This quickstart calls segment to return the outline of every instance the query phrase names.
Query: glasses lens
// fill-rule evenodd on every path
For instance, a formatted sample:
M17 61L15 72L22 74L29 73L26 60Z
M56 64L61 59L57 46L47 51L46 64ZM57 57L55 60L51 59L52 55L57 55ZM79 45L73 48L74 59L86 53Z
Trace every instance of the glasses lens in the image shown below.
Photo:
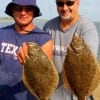
M63 7L65 3L66 4L67 6L71 6L75 4L73 3L76 1L70 1L66 2L66 3L59 1L57 1L56 4L58 7Z
M65 3L67 4L65 5L69 6L72 6L73 5L75 1L69 1Z
M22 7L16 6L15 7L14 5L13 10L18 11L22 11Z
M28 13L28 11L33 11L33 7L32 6L29 6L25 7L25 9Z
M62 7L64 6L64 2L62 2L58 1L57 3L56 1L57 6Z

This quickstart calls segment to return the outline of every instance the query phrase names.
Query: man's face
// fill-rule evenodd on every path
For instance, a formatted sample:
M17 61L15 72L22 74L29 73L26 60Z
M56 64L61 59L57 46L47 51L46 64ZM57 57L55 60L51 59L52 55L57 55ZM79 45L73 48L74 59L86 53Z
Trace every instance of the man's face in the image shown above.
M32 21L34 15L34 11L33 7L29 6L18 6L20 5L16 6L18 5L14 6L12 10L13 10L13 18L14 18L16 23L20 25L27 25L33 22Z
M76 18L74 17L78 14L79 0L56 0L57 9L60 16L62 20L72 20L70 19Z

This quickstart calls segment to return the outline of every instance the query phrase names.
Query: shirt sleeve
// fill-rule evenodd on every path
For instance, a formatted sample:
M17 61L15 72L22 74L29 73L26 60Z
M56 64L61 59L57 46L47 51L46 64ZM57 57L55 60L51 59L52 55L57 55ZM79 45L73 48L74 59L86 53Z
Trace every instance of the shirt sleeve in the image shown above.
M40 46L44 45L46 43L50 40L52 39L51 35L47 33L43 33L45 34L41 34L39 38L39 42Z
M99 38L97 30L94 23L90 22L87 23L86 22L82 28L82 33L83 31L82 35L85 41L88 45L93 53L97 56L98 52L99 44Z

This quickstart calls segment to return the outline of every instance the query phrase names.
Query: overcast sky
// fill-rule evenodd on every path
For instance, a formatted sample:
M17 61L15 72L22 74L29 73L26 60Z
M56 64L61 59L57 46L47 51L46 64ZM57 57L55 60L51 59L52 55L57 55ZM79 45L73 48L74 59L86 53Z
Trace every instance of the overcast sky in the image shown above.
M95 21L100 21L100 0L80 0L81 2L79 10L80 14L86 16L92 20ZM50 19L56 16L57 14L55 2L55 0L37 0L37 4L38 4L40 8L42 13L42 17L40 17L38 18ZM5 9L5 8L8 3L9 2L12 0L0 0L0 17L9 17L4 13Z

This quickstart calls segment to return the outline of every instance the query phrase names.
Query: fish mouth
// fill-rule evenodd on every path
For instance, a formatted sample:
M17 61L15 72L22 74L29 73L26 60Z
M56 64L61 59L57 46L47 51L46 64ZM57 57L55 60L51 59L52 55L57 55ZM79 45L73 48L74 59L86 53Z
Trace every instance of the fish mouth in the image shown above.
M80 54L82 50L83 48L84 50L84 40L80 37L75 38L77 37L73 38L71 43L70 46L70 50L74 53Z

